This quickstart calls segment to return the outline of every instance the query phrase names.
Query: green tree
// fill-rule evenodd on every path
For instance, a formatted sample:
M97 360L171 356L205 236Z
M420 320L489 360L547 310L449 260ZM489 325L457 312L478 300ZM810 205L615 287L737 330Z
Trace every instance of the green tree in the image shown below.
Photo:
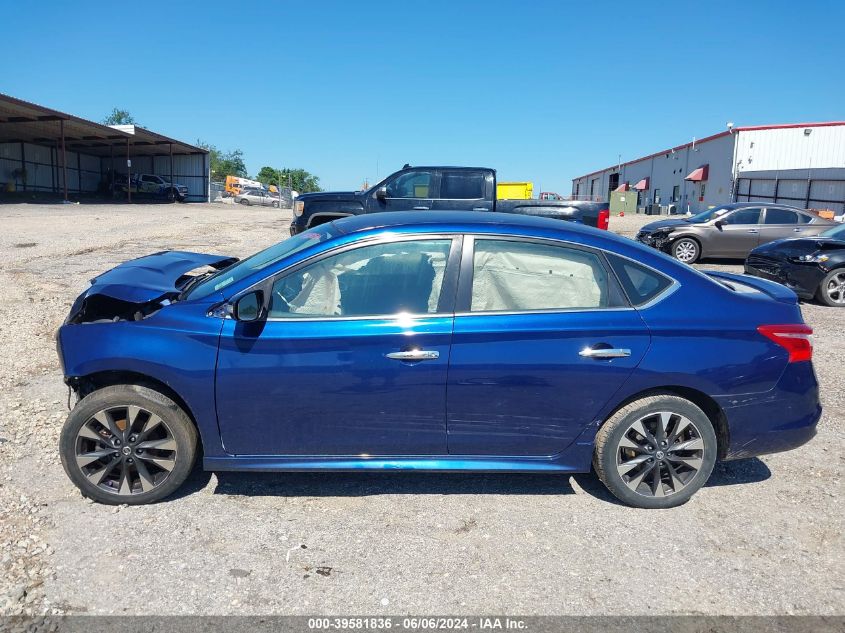
M299 168L282 168L278 169L268 166L264 166L259 171L255 179L267 185L279 185L279 180L281 176L281 186L285 187L290 185L292 189L300 193L304 193L321 191L319 184L319 178L303 169Z
M215 181L223 181L227 175L242 177L247 177L247 170L243 156L243 152L239 149L235 149L224 153L215 146L198 140L196 145L207 150L209 154L211 174L211 179Z
M130 124L139 125L129 111L114 107L111 113L103 120L103 124L108 125L128 125Z

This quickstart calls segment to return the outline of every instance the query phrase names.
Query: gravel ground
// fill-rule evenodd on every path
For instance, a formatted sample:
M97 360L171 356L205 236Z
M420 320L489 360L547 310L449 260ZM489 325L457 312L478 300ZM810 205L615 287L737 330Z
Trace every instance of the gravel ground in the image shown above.
M594 476L415 474L207 474L197 470L177 497L155 506L114 508L86 502L63 474L56 449L59 430L68 411L52 335L90 277L129 258L164 249L187 249L244 256L285 236L290 212L219 205L153 205L122 206L0 205L0 338L0 613L145 614L484 613L529 614L843 614L842 484L845 407L842 385L845 344L841 335L842 311L804 303L805 319L815 328L816 362L825 410L817 439L793 452L718 465L709 484L685 506L663 512L634 510L615 503ZM611 218L613 229L631 236L649 217ZM738 264L716 262L703 266L739 270Z

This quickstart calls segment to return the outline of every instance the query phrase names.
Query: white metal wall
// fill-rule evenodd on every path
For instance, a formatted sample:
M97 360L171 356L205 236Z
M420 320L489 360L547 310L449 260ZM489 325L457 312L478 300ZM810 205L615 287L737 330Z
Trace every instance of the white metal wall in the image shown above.
M742 131L737 133L737 152L736 157L738 178L745 171L751 171L832 168L845 168L845 126L826 126L803 128L786 128Z

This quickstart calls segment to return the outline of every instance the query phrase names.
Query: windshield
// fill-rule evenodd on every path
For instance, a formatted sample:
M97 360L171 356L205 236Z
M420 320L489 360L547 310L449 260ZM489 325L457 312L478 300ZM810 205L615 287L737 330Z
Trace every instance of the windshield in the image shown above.
M695 223L699 223L706 222L722 215L732 210L723 206L719 206L699 213L688 218L688 221Z
M185 299L202 299L267 267L295 253L339 235L329 222L319 226L285 240L217 272L194 287L187 295Z
M827 237L832 238L841 239L845 240L845 224L841 224L826 230L819 235L822 237Z

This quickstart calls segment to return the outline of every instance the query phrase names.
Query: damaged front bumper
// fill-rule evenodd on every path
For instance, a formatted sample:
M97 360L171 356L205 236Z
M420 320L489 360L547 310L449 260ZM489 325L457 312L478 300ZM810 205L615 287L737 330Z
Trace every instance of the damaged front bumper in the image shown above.
M636 241L659 250L666 250L671 242L670 237L671 233L663 232L655 232L651 233L640 231L636 236Z

